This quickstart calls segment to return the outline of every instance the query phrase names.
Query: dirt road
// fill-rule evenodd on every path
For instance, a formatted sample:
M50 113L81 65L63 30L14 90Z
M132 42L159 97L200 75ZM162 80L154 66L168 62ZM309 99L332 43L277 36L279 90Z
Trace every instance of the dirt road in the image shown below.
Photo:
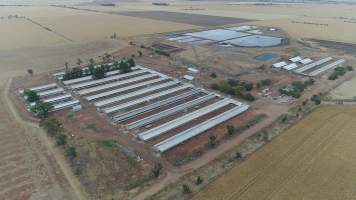
M352 106L323 106L279 137L255 153L247 160L224 175L208 186L193 198L195 200L214 200L218 199L222 200L255 199L326 199L356 199L356 192L354 180L356 172L355 168L356 158L354 154L356 138L354 132L356 125L356 108Z

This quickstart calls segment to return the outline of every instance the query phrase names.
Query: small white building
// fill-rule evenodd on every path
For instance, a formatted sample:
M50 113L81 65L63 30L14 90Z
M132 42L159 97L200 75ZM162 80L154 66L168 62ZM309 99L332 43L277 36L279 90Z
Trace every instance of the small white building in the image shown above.
M296 63L292 63L290 64L283 67L283 68L288 71L299 67L297 65Z
M299 56L291 58L289 60L294 63L297 62L301 61L303 58Z
M184 75L184 79L191 81L194 80L194 77L189 75Z
M200 71L198 69L192 68L188 68L188 71L192 73L198 73Z
M313 60L309 58L306 58L299 61L299 62L304 65L308 64L312 62L313 62Z
M283 61L281 62L279 62L272 65L274 68L280 68L287 65L287 63Z

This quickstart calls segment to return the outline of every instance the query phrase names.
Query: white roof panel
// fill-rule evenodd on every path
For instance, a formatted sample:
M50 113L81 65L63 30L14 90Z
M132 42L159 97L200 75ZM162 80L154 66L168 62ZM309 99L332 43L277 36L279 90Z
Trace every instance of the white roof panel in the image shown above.
M305 65L310 63L314 61L309 58L306 58L300 61L299 62Z
M301 61L303 59L299 56L291 58L289 60L294 63L297 62Z
M287 65L287 63L283 61L281 62L279 62L272 65L274 68L280 68Z
M291 64L284 66L283 69L285 69L289 71L290 70L294 69L298 67L296 63L291 63Z

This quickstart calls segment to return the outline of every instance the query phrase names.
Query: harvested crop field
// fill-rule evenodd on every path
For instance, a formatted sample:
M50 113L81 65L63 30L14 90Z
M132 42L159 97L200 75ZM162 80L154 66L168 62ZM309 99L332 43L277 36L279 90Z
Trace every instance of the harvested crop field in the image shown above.
M136 36L140 35L174 31L181 30L198 28L200 27L187 24L177 23L166 21L162 21L119 15L111 15L99 13L91 13L89 12L85 15L82 14L78 15L73 15L44 18L34 18L40 23L58 32L75 41L83 41L107 38L115 33L120 37Z
M0 8L0 27L2 31L0 33L0 50L5 49L40 47L45 47L60 44L65 44L73 42L83 42L101 40L108 38L115 33L118 38L166 32L190 29L201 28L201 27L188 24L171 22L169 21L156 20L112 14L100 13L56 7L46 6L33 6L29 7Z
M137 12L139 11L136 11L132 12L120 12L120 15L124 15L128 16L144 18L146 19L163 20L172 22L188 24L200 26L220 26L230 24L244 23L252 21L247 19L229 17L225 17L206 15L193 14L185 13L181 13L161 11L145 11Z
M1 29L0 36L0 44L1 42L0 50L14 48L22 48L42 46L48 46L67 42L65 39L59 36L36 25L25 19L4 19L0 21L0 25Z
M280 136L254 154L244 162L227 173L208 186L201 192L194 196L193 200L202 200L217 199L221 200L254 199L279 199L283 200L288 199L308 199L312 200L319 199L355 199L356 192L354 178L356 174L355 163L356 163L355 148L356 136L354 133L356 126L356 107L328 106L324 106L315 111L296 125L292 127Z

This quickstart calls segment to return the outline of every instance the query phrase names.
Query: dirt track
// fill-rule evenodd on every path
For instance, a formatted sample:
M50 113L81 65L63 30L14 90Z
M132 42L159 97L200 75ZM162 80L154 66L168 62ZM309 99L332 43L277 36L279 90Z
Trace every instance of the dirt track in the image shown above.
M80 44L62 45L40 49L39 48L10 50L6 51L0 51L0 67L3 71L0 75L0 199L12 200L19 199L49 200L54 199L76 200L87 199L79 183L72 173L62 154L59 150L37 125L23 120L19 115L8 96L9 81L12 77L26 74L26 69L31 68L37 73L50 70L52 68L62 65L63 61L68 60L75 60L77 56L86 59L100 55L114 47L119 48L118 43L103 42L99 41L94 43ZM69 47L71 51L63 51Z
M355 195L356 191L353 179L356 173L355 167L356 159L354 154L356 138L354 132L356 125L356 107L324 106L316 111L269 144L254 154L245 162L228 172L195 196L194 200L202 200L217 199L222 200L235 199L340 199L356 199Z

